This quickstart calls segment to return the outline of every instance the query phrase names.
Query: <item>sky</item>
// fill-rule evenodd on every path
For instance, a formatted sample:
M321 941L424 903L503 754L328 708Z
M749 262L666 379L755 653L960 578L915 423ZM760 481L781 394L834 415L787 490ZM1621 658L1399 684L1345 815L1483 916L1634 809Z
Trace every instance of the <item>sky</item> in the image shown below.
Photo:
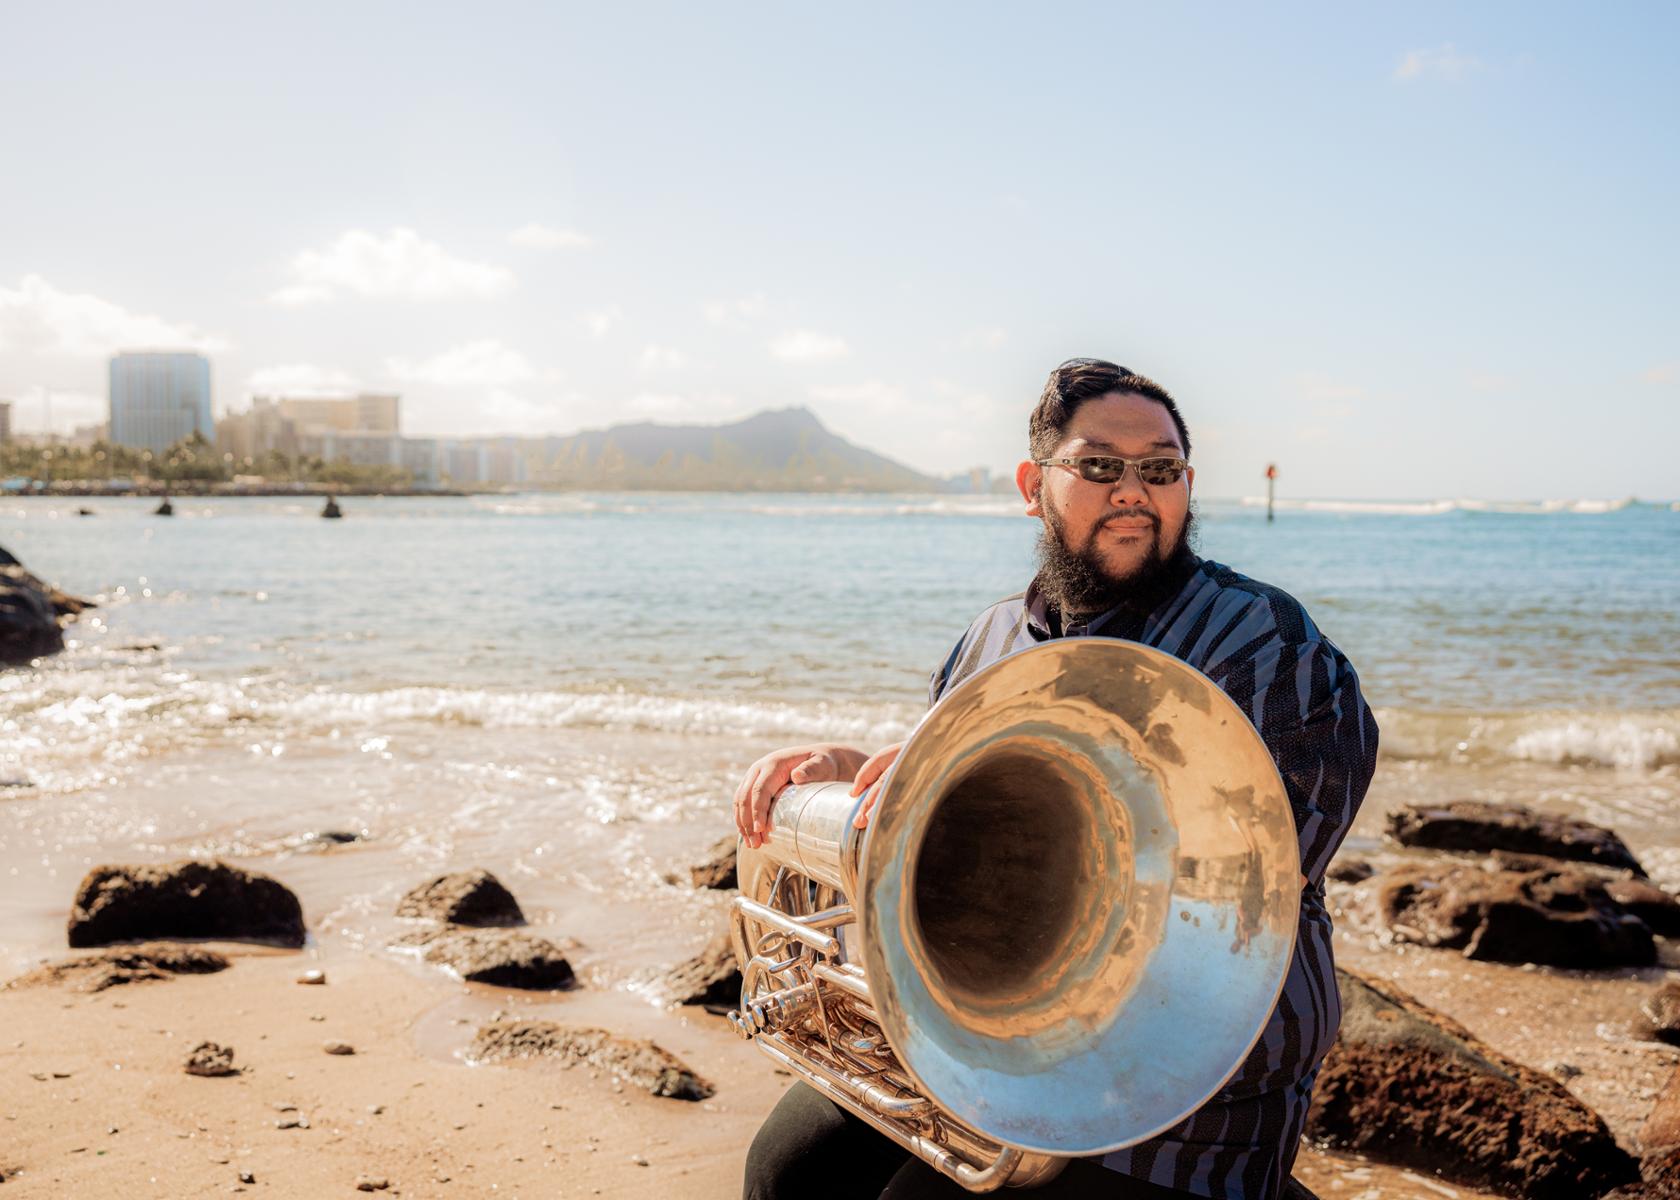
M1011 471L1024 452L1026 418L1050 368L1067 356L1106 356L1167 386L1186 413L1202 496L1253 496L1275 460L1280 495L1308 498L1680 498L1680 111L1680 8L1670 4L1157 5L446 5L425 3L49 5L0 0L0 388L21 431L104 420L107 357L119 348L199 348L211 357L217 415L261 395L397 390L409 435L566 433L624 421L713 422L803 404L839 434L928 472Z

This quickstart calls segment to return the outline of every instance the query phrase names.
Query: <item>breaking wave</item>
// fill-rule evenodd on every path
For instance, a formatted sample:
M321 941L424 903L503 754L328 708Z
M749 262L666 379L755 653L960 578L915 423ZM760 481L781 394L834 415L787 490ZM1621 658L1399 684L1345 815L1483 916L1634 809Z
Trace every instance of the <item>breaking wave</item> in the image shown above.
M1680 766L1680 710L1458 714L1421 713L1403 710L1379 710L1377 716L1382 730L1381 747L1384 756L1418 760L1446 760L1480 764L1511 761L1636 771L1652 771Z

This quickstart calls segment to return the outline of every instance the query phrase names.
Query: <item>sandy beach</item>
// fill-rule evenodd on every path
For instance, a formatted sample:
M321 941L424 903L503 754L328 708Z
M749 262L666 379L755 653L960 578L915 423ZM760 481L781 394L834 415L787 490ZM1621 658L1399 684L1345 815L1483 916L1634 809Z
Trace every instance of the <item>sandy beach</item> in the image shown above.
M714 1017L697 1008L668 1008L622 992L589 988L543 994L459 982L409 956L329 942L294 951L211 942L232 961L228 970L80 992L60 983L0 991L0 1113L6 1195L50 1197L121 1195L192 1196L237 1192L293 1197L357 1194L358 1181L406 1196L677 1196L721 1200L738 1195L743 1157L757 1124L791 1081ZM1390 945L1369 923L1358 887L1337 884L1343 965L1398 983L1513 1058L1544 1070L1571 1063L1570 1091L1600 1113L1628 1147L1680 1050L1627 1037L1626 1020L1661 969L1586 974L1473 963L1448 952ZM713 1097L697 1102L659 1098L602 1070L547 1061L471 1065L464 1056L476 1028L498 1019L547 1019L655 1041L716 1087ZM1437 1179L1308 1147L1295 1173L1322 1197L1363 1200L1487 1195ZM182 1070L189 1049L206 1039L233 1048L238 1075L204 1079ZM325 973L321 987L296 982L309 969ZM348 1042L354 1054L328 1054L328 1042Z

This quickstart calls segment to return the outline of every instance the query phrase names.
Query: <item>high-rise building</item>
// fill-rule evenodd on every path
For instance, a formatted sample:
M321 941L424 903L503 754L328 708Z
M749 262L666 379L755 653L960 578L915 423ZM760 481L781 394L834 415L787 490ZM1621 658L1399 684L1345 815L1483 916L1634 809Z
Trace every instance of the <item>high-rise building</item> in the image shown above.
M110 406L110 440L117 445L160 452L195 433L214 439L209 362L204 356L191 352L138 351L118 353L110 362L109 402Z
M12 437L11 418L12 401L0 401L0 444L10 443Z

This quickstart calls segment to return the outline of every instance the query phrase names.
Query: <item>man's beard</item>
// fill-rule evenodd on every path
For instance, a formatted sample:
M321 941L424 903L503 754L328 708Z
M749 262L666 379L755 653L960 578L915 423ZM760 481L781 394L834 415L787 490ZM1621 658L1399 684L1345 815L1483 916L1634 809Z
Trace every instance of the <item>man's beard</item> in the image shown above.
M1194 510L1188 510L1179 535L1169 547L1161 544L1159 518L1155 514L1115 511L1094 527L1084 546L1076 551L1067 544L1065 527L1059 513L1047 503L1037 549L1038 567L1037 580L1046 597L1062 615L1103 613L1123 603L1152 609L1178 587L1183 566L1193 557L1191 538L1195 523ZM1119 518L1134 522L1140 516L1147 516L1152 524L1151 548L1141 561L1128 570L1117 574L1104 566L1096 540L1103 524Z

